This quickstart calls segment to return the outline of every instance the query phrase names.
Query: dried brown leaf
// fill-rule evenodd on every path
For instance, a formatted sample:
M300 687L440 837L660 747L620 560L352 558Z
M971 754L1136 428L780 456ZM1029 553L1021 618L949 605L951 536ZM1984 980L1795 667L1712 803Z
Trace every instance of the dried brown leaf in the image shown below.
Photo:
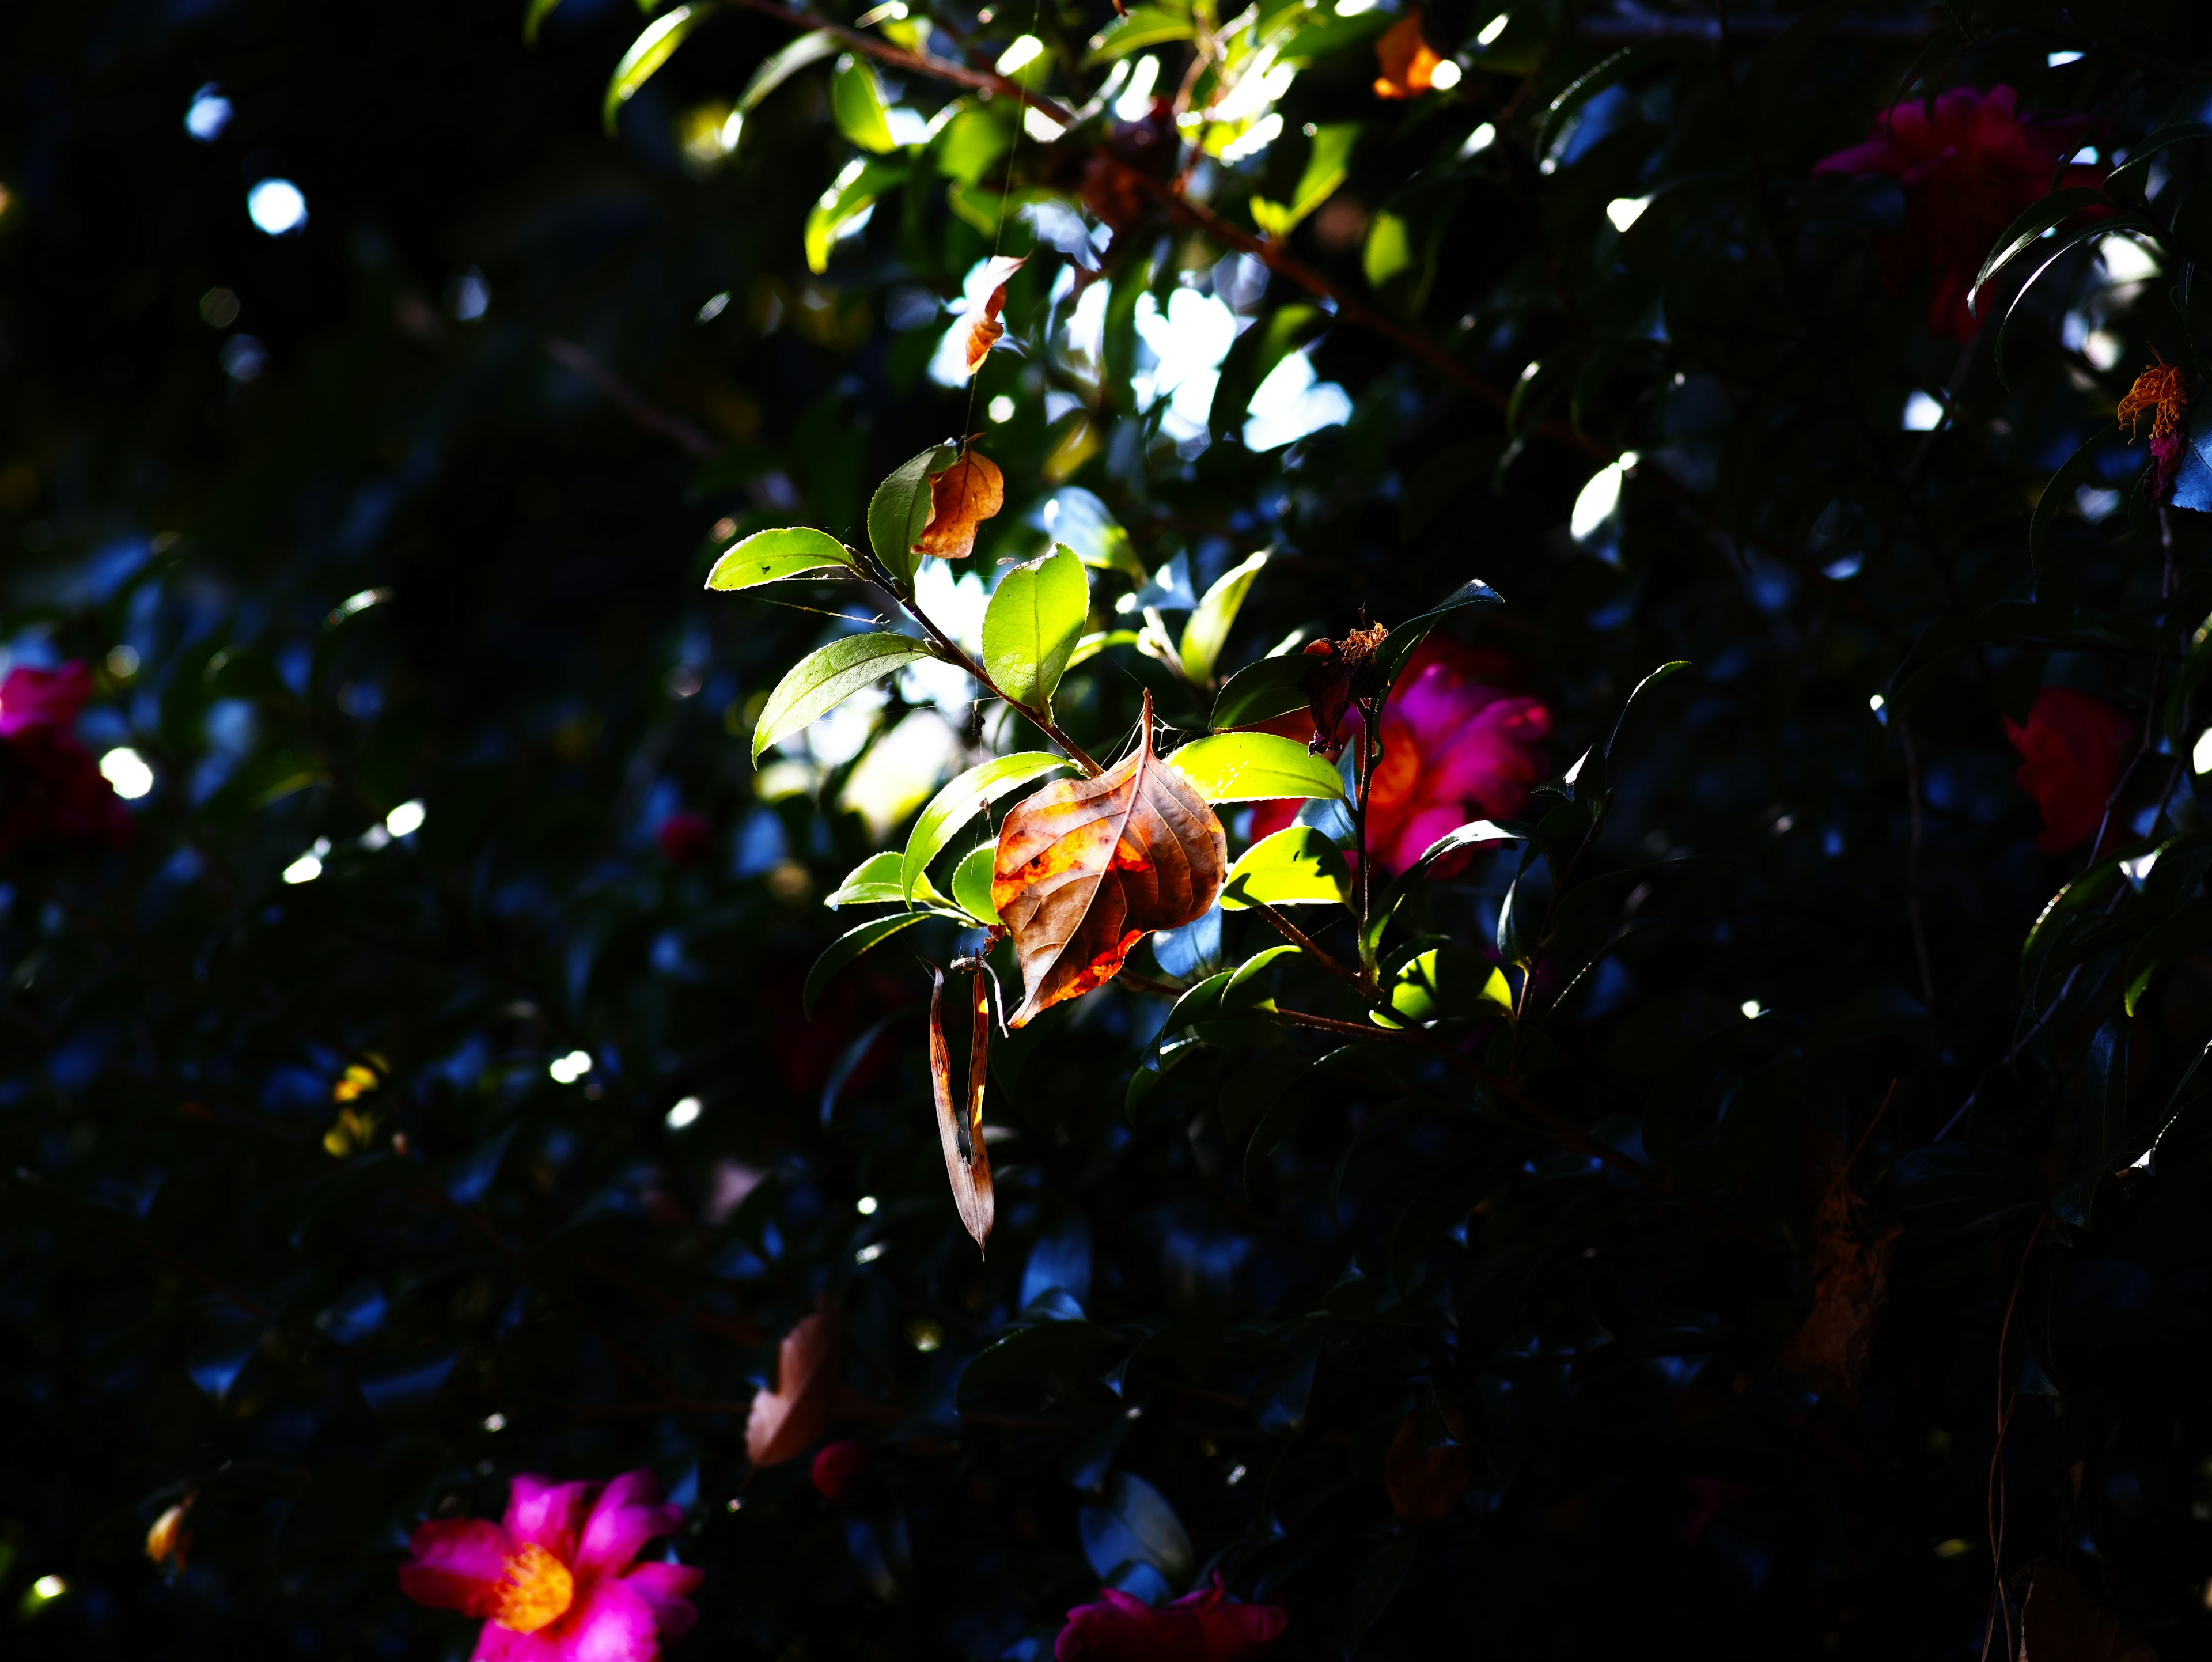
M997 342L1006 331L999 319L1005 302L1006 284L1026 262L1026 257L998 257L991 261L985 277L989 285L981 300L963 315L966 374L972 378Z
M1415 8L1380 37L1376 46L1380 75L1372 86L1376 97L1397 100L1413 98L1431 88L1434 73L1443 61L1427 43L1423 33L1421 11Z
M1814 1302L1802 1325L1778 1355L1778 1365L1800 1377L1814 1391L1855 1405L1869 1355L1875 1327L1887 1296L1887 1268L1898 1230L1876 1230L1844 1173L1838 1172L1815 1212L1811 1267L1814 1284Z
M188 1491L179 1501L165 1510L149 1530L144 1543L145 1554L153 1564L179 1574L186 1569L192 1542L192 1534L185 1523L197 1500L197 1491Z
M2023 1605L2020 1662L2156 1662L2156 1651L2121 1628L2116 1616L2091 1597L2073 1575L2057 1563L2046 1562L2034 1566Z
M748 1456L756 1466L766 1467L794 1458L818 1441L827 1430L842 1395L838 1385L841 1330L837 1312L825 1297L813 1313L802 1319L781 1342L776 1384L755 1394L748 1416L746 1440Z
M970 1056L964 1104L955 1101L943 1015L944 973L933 970L929 1038L929 1062L939 1128L951 1189L963 1224L981 1250L986 1248L994 1220L994 1196L988 1152L981 1135L981 1111L988 1070L990 1026L988 983L981 970L970 975L971 1033Z
M1148 932L1182 926L1206 912L1218 893L1227 867L1224 831L1212 809L1176 770L1160 764L1152 747L1152 701L1146 693L1137 749L1095 779L1054 781L1018 805L1006 818L997 847L992 891L994 903L1010 932L1024 979L1025 999L1008 1024L1018 1027L1044 1008L1100 985L1119 971L1128 951Z
M971 448L943 471L930 476L931 517L914 546L918 552L954 560L972 553L980 521L999 514L1004 503L1004 482L1000 470L989 460Z
M1463 1440L1424 1448L1421 1442L1421 1412L1418 1407L1403 1420L1387 1453L1384 1464L1384 1483L1395 1513L1407 1522L1426 1524L1447 1514L1468 1487L1470 1465ZM1462 1417L1451 1404L1438 1400L1444 1425L1456 1440L1466 1435Z

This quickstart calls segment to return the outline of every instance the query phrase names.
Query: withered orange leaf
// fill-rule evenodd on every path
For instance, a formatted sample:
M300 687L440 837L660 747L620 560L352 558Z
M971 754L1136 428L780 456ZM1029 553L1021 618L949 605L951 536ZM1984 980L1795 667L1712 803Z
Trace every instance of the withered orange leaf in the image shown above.
M1006 284L1026 262L1026 257L999 257L991 259L982 281L982 298L969 308L963 316L966 374L972 378L1006 330L999 319L1005 302Z
M1443 60L1428 46L1422 31L1422 12L1415 8L1380 37L1376 46L1380 73L1372 88L1376 97L1397 100L1413 98L1431 89L1434 72Z
M2021 1662L2156 1662L2156 1651L2122 1628L2113 1613L2096 1602L2071 1574L2055 1562L2044 1562L2033 1568L2027 1594L2023 1603Z
M1018 1027L1046 1008L1100 985L1118 972L1130 948L1148 932L1180 927L1205 914L1218 894L1227 867L1224 832L1212 809L1175 769L1161 764L1152 748L1152 700L1146 692L1137 748L1098 777L1049 783L1007 813L996 849L992 898L1012 937L1024 979L1025 998L1008 1024Z
M155 1565L179 1574L186 1569L193 1536L185 1523L197 1500L197 1491L188 1491L179 1501L165 1510L149 1530L143 1544L147 1557Z
M1462 1441L1423 1447L1420 1429L1421 1412L1418 1407L1403 1420L1387 1453L1384 1464L1384 1483L1394 1511L1400 1519L1414 1523L1433 1522L1447 1514L1466 1489L1470 1480L1467 1450ZM1455 1406L1440 1399L1438 1404L1444 1425L1455 1440L1465 1438L1464 1425Z
M976 451L969 448L948 467L929 477L932 515L914 546L918 552L954 560L972 553L980 521L999 514L1004 503L1004 478L998 466Z
M825 1297L813 1313L801 1319L781 1342L775 1386L757 1391L750 1405L746 1430L747 1453L755 1466L768 1467L795 1458L820 1440L828 1429L842 1394L838 1388L841 1330L838 1314Z
M1801 1377L1815 1392L1855 1405L1869 1358L1875 1322L1887 1297L1887 1268L1898 1230L1878 1231L1866 1216L1866 1209L1850 1189L1847 1173L1839 1172L1826 1190L1815 1214L1811 1263L1814 1286L1813 1304L1802 1325L1778 1355L1778 1366Z
M929 1037L929 1062L937 1117L949 1181L963 1223L981 1249L986 1248L994 1220L994 1196L988 1153L981 1135L981 1110L988 1071L990 1027L988 984L981 970L970 975L971 1033L970 1056L964 1104L955 1101L943 1015L944 974L933 969Z

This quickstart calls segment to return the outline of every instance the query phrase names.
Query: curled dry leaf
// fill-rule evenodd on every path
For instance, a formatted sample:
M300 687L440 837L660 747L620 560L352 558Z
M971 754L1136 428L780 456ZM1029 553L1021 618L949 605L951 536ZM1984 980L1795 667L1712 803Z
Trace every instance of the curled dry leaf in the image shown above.
M963 1223L981 1250L987 1247L994 1219L994 1196L988 1153L981 1135L981 1110L988 1071L990 1026L988 984L980 968L969 976L968 997L971 1008L970 1058L963 1102L955 1101L943 1015L944 975L933 969L929 1032L929 1062L939 1128L949 1181Z
M1006 284L1025 263L1027 257L994 257L987 270L985 281L988 284L980 301L965 313L963 320L966 374L972 378L1006 330L999 320L1005 302Z
M2123 1629L2112 1612L2098 1603L2067 1570L2053 1561L2035 1565L2022 1609L2020 1662L2156 1662L2156 1651Z
M1380 37L1376 46L1380 75L1372 86L1376 97L1396 100L1413 98L1431 88L1434 72L1443 61L1425 40L1422 29L1422 12L1415 8Z
M1869 1354L1875 1325L1887 1296L1887 1268L1898 1229L1878 1230L1869 1219L1865 1204L1851 1190L1847 1171L1839 1171L1826 1190L1815 1214L1811 1266L1814 1284L1814 1302L1803 1324L1780 1352L1777 1361L1819 1393L1855 1405Z
M781 1342L775 1386L757 1392L750 1409L746 1430L747 1454L755 1466L766 1467L794 1458L819 1440L827 1430L843 1396L838 1385L841 1331L837 1312L825 1297L814 1312L802 1319Z
M182 1499L165 1510L149 1530L143 1544L147 1557L155 1564L179 1574L187 1568L192 1536L185 1521L197 1501L197 1491L188 1491Z
M1118 972L1130 948L1148 932L1183 926L1206 912L1219 892L1227 866L1224 831L1212 809L1175 770L1160 763L1152 747L1152 701L1146 693L1137 749L1097 778L1054 782L1019 804L1006 816L997 846L991 898L1010 932L1024 979L1025 999L1008 1025L1019 1027L1044 1008L1100 985Z
M1394 1511L1400 1519L1414 1523L1433 1522L1447 1514L1468 1486L1469 1470L1463 1418L1454 1405L1439 1397L1437 1405L1443 1423L1455 1441L1431 1446L1422 1446L1421 1412L1419 1406L1402 1421L1388 1452L1384 1464L1385 1486Z
M948 467L930 477L931 516L914 547L921 553L951 559L963 558L973 551L979 522L1000 513L1004 502L1004 478L998 466L979 453L969 448Z

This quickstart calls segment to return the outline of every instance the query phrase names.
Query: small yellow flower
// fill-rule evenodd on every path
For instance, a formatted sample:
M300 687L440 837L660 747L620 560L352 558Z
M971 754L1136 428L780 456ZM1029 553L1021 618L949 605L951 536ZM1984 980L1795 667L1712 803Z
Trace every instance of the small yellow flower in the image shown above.
M2139 429L2141 418L2147 412L2153 416L2152 440L2167 439L2177 431L2188 406L2186 384L2180 367L2165 363L2162 358L2141 373L2118 407L2118 422L2130 429L2131 439Z

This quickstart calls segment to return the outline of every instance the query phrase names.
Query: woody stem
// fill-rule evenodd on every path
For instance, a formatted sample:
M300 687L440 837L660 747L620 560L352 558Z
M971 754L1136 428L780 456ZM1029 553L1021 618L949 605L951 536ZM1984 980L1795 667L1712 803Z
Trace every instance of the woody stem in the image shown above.
M924 630L939 655L962 669L989 693L1000 699L1046 734L1091 776L1097 776L1105 770L1045 713L1012 697L995 683L988 672L919 607L911 596L893 587L877 582L875 586L887 594Z

